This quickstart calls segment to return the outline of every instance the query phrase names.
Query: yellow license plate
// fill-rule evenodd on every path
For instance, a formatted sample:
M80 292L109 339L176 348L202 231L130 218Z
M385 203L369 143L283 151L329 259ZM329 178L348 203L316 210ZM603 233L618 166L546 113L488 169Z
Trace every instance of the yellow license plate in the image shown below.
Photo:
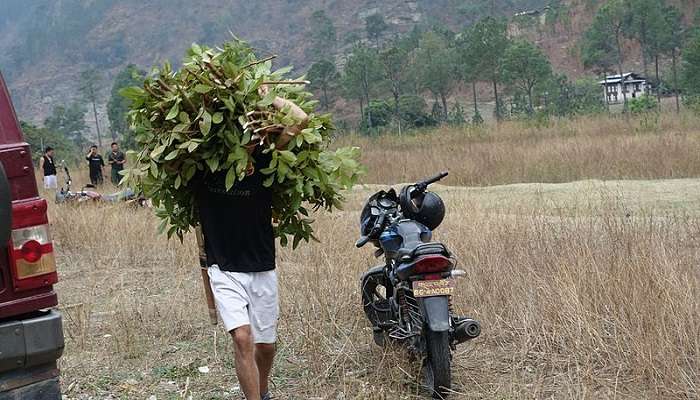
M414 281L412 284L414 297L418 298L422 297L443 296L450 296L454 293L455 284L453 279L443 279L437 280Z

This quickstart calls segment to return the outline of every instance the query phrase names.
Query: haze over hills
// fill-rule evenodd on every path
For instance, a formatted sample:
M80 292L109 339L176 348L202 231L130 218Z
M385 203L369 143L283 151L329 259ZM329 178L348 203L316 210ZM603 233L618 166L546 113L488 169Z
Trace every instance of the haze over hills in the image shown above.
M356 1L326 0L264 0L252 2L244 0L205 0L194 2L187 0L28 0L3 0L0 4L0 67L11 89L19 114L23 118L40 122L55 103L75 96L79 71L91 67L97 67L107 72L107 80L129 62L146 68L166 58L177 63L191 42L215 44L225 40L231 32L250 41L263 53L279 54L279 64L292 63L303 71L308 65L309 34L314 28L310 23L310 15L317 10L324 10L333 21L338 33L337 54L351 47L352 37L364 37L365 17L380 12L390 26L385 36L390 37L410 30L415 26L437 24L459 29L492 12L507 16L519 11L543 7L547 0L474 0L470 1L438 0L407 1L403 0L364 0Z
M513 16L524 11L541 10L554 4L563 6L566 22L556 22L549 28L514 25L511 33L526 36L538 44L550 58L555 69L575 75L583 73L575 45L597 5L597 0L383 0L342 1L338 0L203 0L195 2L188 0L3 0L0 4L0 67L10 87L18 113L22 119L40 123L55 105L77 97L78 78L81 71L98 67L104 74L103 97L105 102L112 79L121 68L132 62L145 69L166 59L177 63L188 46L193 42L215 45L228 37L229 31L251 42L264 54L273 53L279 55L279 64L293 63L302 73L309 66L309 37L315 28L311 22L311 14L323 9L333 22L338 38L331 58L341 60L357 39L365 37L365 19L372 14L382 14L390 27L384 34L386 41L416 27L439 26L458 31L486 15ZM694 1L683 1L682 7L690 10L695 8ZM541 24L540 17L535 15L535 25Z

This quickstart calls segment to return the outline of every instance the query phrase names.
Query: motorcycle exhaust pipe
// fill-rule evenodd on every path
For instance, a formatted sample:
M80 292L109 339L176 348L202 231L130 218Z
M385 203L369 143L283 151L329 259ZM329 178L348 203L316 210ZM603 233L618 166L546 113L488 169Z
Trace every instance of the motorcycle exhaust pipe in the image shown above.
M481 332L480 322L472 319L465 319L460 321L454 330L454 339L458 344L475 338L479 336Z

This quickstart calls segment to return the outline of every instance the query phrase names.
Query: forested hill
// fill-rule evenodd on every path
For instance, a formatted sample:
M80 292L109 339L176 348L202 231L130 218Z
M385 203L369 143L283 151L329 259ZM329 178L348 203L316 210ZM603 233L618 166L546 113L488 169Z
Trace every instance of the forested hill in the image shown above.
M21 118L41 122L55 104L77 97L78 78L82 70L98 67L105 75L104 94L105 98L112 79L120 69L131 62L145 68L164 59L179 61L187 46L193 42L216 44L227 38L230 31L250 41L264 53L278 53L280 63L292 63L302 70L309 66L313 34L324 28L322 19L313 17L321 10L331 20L337 39L327 50L335 55L346 53L358 38L365 38L366 17L375 14L383 15L389 27L381 35L390 38L419 26L441 25L457 30L484 16L494 14L507 16L522 11L543 8L551 0L421 0L417 1L395 0L196 0L1 0L0 5L0 68L9 84Z
M293 64L301 74L314 63L330 68L320 68L317 72L332 72L327 78L337 81L336 68L343 76L345 62L355 47L383 49L403 40L414 50L422 32L431 31L436 35L422 44L440 46L444 38L457 41L464 30L489 16L506 17L508 36L512 39L524 39L541 50L554 72L573 80L583 76L593 79L604 70L611 71L609 58L615 53L610 44L613 39L606 22L599 21L598 37L587 36L596 43L588 71L583 68L581 43L601 5L611 0L255 0L0 0L0 68L10 87L20 118L40 125L59 106L77 102L86 106L94 100L102 126L107 122L107 103L115 77L131 63L143 70L166 59L178 63L190 43L216 45L229 38L231 33L252 42L261 55L278 54L278 64ZM635 8L623 12L631 24L623 39L624 69L650 73L651 53L641 58L640 38L647 34L635 32L634 24L644 26L647 22ZM680 24L690 26L694 21L698 0L647 0L620 1L623 7L671 5L680 12ZM464 66L445 73L453 74L449 90L435 90L414 80L407 92L429 91L436 100L440 96L446 110L445 96L465 94L459 83L464 77ZM356 106L345 107L345 100L368 104L373 96L368 92L358 98L344 87L335 89L342 98L330 106L341 114L356 113ZM85 72L92 73L91 84L98 91L89 97L79 90L85 82ZM484 85L493 79L476 76L471 80ZM662 57L662 73L668 72L668 57ZM482 86L483 101L492 101L489 92ZM327 91L324 86L315 88L318 95ZM93 113L84 113L89 123Z

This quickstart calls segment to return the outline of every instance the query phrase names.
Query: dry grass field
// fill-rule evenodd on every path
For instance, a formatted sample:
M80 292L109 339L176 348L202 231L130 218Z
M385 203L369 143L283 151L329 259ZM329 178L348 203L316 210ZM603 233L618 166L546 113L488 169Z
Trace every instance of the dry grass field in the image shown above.
M486 135L445 131L423 137L366 139L342 138L362 145L369 170L367 182L386 184L411 181L448 166L453 175L438 190L448 205L448 220L435 232L458 256L467 276L458 283L457 309L482 321L483 336L460 347L454 358L454 399L698 399L700 390L700 179L661 179L700 176L700 137L696 118L685 117L661 134L635 131L634 124L611 119L559 123L576 134L557 133L553 127L538 129L507 124ZM51 206L50 211L61 280L57 287L65 319L66 351L60 362L67 399L241 399L232 364L230 339L220 326L212 327L208 322L192 236L182 244L157 235L153 211L119 205ZM359 304L359 276L375 262L369 249L355 250L358 214L365 198L379 186L369 185L350 191L345 212L318 215L316 227L321 242L304 245L295 252L283 248L279 253L282 316L278 356L273 374L273 393L277 399L419 399L425 396L418 384L419 365L409 362L401 348L383 350L375 346ZM589 178L605 179L556 184L512 183L517 182L564 182ZM633 177L646 180L609 180Z
M452 172L448 184L458 186L480 186L506 184L520 182L567 182L586 179L648 179L694 177L700 176L700 117L690 114L665 113L655 117L625 119L618 116L553 120L545 126L520 122L505 122L498 125L487 124L480 127L442 128L430 135L416 133L399 138L394 135L386 135L375 138L356 136L345 136L338 141L343 145L353 144L362 147L365 162L370 168L366 181L374 183L406 182L432 171L448 169Z

